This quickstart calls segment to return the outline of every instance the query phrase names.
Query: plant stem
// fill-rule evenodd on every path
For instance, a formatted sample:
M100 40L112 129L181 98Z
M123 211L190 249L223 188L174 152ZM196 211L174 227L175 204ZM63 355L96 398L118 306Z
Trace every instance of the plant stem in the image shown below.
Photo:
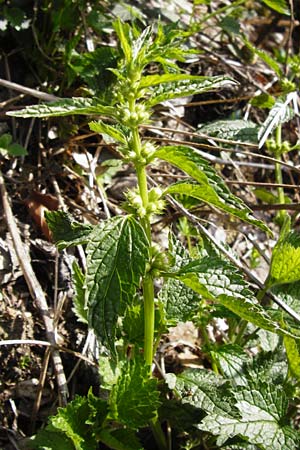
M144 356L146 363L150 368L150 375L152 372L151 368L153 359L154 335L154 315L155 311L154 304L154 286L152 277L147 273L143 281L144 312ZM142 200L143 207L146 209L149 201L148 196L148 186L147 181L146 168L144 165L136 163L135 166L137 176L139 192ZM141 142L139 132L136 126L132 131L132 143L133 149L138 158L141 154ZM149 241L149 247L151 247L151 228L149 218L146 216L141 218L141 223Z
M152 367L154 347L154 329L155 317L154 294L154 285L152 276L148 272L143 281L144 314L144 358L146 363L149 367L149 376L152 377ZM139 191L143 206L146 209L149 203L147 177L145 165L136 163L135 166L137 177ZM152 420L150 424L155 440L160 450L166 450L167 448L166 438L157 420ZM141 142L139 132L136 126L132 131L132 141L133 149L137 157L141 156ZM151 236L151 227L149 218L147 215L141 218L141 222L149 242L149 247L151 248L152 239Z
M234 341L235 344L240 345L243 337L244 333L246 330L248 323L248 321L243 319L242 321L241 319L239 326L239 330Z
M150 375L152 372L153 353L154 339L154 311L155 313L154 304L154 291L153 280L150 275L146 275L143 284L144 308L144 355L146 363L150 366Z

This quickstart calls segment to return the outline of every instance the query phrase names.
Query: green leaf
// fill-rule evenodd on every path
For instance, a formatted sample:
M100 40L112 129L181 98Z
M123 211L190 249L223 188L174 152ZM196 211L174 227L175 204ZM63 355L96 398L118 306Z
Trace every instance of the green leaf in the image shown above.
M194 315L199 307L200 298L197 294L178 279L169 278L165 280L163 286L158 295L159 299L163 302L167 320L169 324L180 321L184 322L192 319ZM170 256L173 260L173 269L179 269L190 261L190 257L182 244L171 232L169 238L169 250Z
M275 101L274 97L266 93L263 93L253 97L250 102L251 105L255 107L262 108L266 108L270 109L274 106L275 102Z
M250 44L252 43L245 38L244 37L243 41L246 47L252 52L264 61L276 74L279 78L283 78L283 73L280 66L275 59L270 56L269 54L264 51L260 49L257 49L254 45Z
M144 313L142 300L128 306L126 309L122 325L122 332L125 341L131 344L137 345L138 347L143 348L144 338Z
M67 213L63 211L53 211L49 212L45 212L45 218L51 232L52 232L53 238L59 250L73 246L80 245L88 243L90 235L94 227L90 225L84 224L77 222Z
M28 153L26 149L22 146L16 143L12 144L7 148L7 150L9 155L12 156L26 156Z
M272 286L272 291L275 295L277 297L285 303L291 308L299 314L300 314L300 281L297 281L292 283L281 285L277 285L273 287Z
M193 261L178 271L174 276L183 282L188 286L207 299L219 302L235 314L259 327L278 334L300 338L294 332L284 329L281 325L279 321L274 320L270 314L260 305L250 290L248 285L234 266L227 262L216 257L205 257L200 260Z
M72 267L72 276L73 282L75 286L76 295L73 297L73 301L74 305L73 310L77 317L79 321L84 323L88 323L88 318L87 311L85 307L85 289L84 285L85 279L84 275L76 261L74 261Z
M147 238L141 225L131 216L119 216L105 221L100 227L96 227L90 236L87 251L86 296L86 306L88 310L88 318L89 324L103 343L108 345L111 351L114 352L116 322L119 314L123 313L126 306L131 303L140 284L140 278L145 272L145 267L149 257L149 246Z
M285 98L278 98L274 105L270 111L268 117L262 125L260 129L258 134L259 142L259 149L263 146L265 142L278 125L282 124L290 120L294 117L295 113L293 109L289 105L290 102L295 100L298 94L294 92L290 92Z
M8 111L6 114L10 116L21 117L25 118L36 117L42 118L47 117L65 116L74 115L93 115L102 114L114 117L115 108L97 103L92 99L75 97L71 99L63 99L59 101L43 104L28 106L21 110L17 111Z
M300 379L300 351L299 346L297 342L294 338L286 336L284 338L284 343L289 364L289 368L293 376L294 376L298 379Z
M118 429L112 430L102 429L99 433L99 441L106 445L109 448L119 450L143 450L143 448L137 439L135 434L132 430L126 429Z
M47 427L38 431L37 435L31 438L28 444L28 448L35 450L74 450L74 446L71 439L68 438L64 433L59 431L53 427L49 425Z
M245 221L253 224L266 231L269 231L268 227L259 220L254 218L251 214L251 210L245 205L243 201L232 194L222 179L209 164L199 154L195 148L183 146L166 146L159 149L155 152L155 157L159 158L168 162L182 170L195 179L200 184L194 184L186 182L181 182L171 185L166 189L165 193L170 194L182 194L193 197L211 205Z
M265 4L272 9L282 14L289 15L290 15L289 7L288 6L286 0L262 0L264 4Z
M113 386L109 401L111 414L112 419L116 420L133 429L137 429L148 425L150 421L157 417L157 410L160 405L159 397L159 393L157 389L157 380L153 378L149 378L149 367L145 365L143 359L137 359L127 361L117 382L117 384Z
M12 141L12 136L10 134L6 133L0 136L0 148L7 150Z
M236 400L235 407L239 410L240 417L230 414L210 414L206 416L198 427L203 431L207 431L217 436L217 445L221 446L230 438L240 436L247 440L247 442L258 445L262 450L293 450L298 447L299 441L299 434L288 426L283 425L287 410L287 401L284 393L281 387L265 383L261 383L259 391L256 386L245 388L241 388L234 393Z
M124 57L127 63L131 63L132 56L131 43L128 38L129 30L129 25L124 23L118 18L113 24L116 33L120 42Z
M153 87L150 97L147 103L150 107L162 102L173 99L206 92L215 90L225 86L235 85L236 83L233 79L227 76L203 77L205 76L188 76L184 79L177 81L166 82L157 86Z
M86 397L78 396L64 408L59 408L57 415L51 418L51 424L60 431L65 433L69 439L71 439L76 450L96 450L97 446L97 442L86 422L88 420L90 413L90 406Z
M220 120L214 121L204 125L198 126L197 132L205 134L214 137L242 142L257 143L258 141L257 136L258 130L258 126L253 122L248 120L244 120L238 119L232 120L226 119L228 120ZM226 144L227 147L230 144Z
M127 144L126 136L122 133L120 129L115 126L109 125L101 121L97 121L99 122L91 122L90 121L89 126L91 130L101 134L105 134L113 138L115 142L119 142L123 144Z
M222 29L228 33L239 34L240 32L240 24L235 17L228 15L229 16L225 16L220 22L220 25Z
M225 379L205 369L189 369L177 376L176 385L176 391L181 395L183 405L187 403L210 414L228 414L232 409L234 400L229 390L229 386Z
M290 232L281 238L280 238L273 250L272 255L270 270L267 283L268 287L274 286L278 284L291 283L300 280L300 235L295 232Z
M212 356L217 363L220 370L224 377L230 379L233 384L247 386L247 382L244 371L246 364L249 363L249 356L245 352L240 346L231 344L227 344L216 348L215 350L211 351Z

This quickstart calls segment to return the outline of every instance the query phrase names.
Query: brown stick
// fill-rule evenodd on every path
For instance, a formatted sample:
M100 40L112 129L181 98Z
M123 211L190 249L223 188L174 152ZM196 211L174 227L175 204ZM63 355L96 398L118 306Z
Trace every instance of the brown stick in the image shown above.
M45 326L47 339L52 347L52 358L58 387L59 401L62 406L65 406L67 402L68 392L67 384L65 375L59 351L55 348L56 344L55 329L52 317L50 315L46 298L41 286L33 270L29 256L25 250L9 201L5 185L4 179L0 171L0 191L5 215L8 228L12 238L16 254L29 290L32 297L42 317Z

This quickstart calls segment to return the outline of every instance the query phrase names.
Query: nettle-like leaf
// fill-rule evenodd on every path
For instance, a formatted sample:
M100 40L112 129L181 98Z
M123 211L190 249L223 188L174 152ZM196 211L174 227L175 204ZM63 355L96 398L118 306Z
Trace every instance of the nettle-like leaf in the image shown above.
M233 384L246 386L248 384L247 380L245 376L245 367L249 362L249 356L245 352L240 346L231 344L227 344L215 348L211 353L214 359L217 363L220 370L224 377L230 379Z
M231 78L227 76L203 77L205 76L188 76L184 79L177 81L166 82L152 88L151 90L150 97L147 103L150 107L165 101L186 96L202 93L215 90L225 86L231 86L237 83Z
M284 419L286 415L288 403L285 394L280 386L274 386L273 384L261 383L258 390L257 385L237 389L233 394L236 400L235 407L238 410L240 417L232 414L208 414L197 427L203 431L207 431L218 437L217 440L217 445L221 446L230 438L237 436L243 437L250 443L258 445L262 450L293 450L298 447L299 441L299 433L288 426L284 425Z
M85 307L85 289L84 285L85 281L85 277L81 269L75 260L72 267L73 282L75 286L76 295L73 298L73 303L74 305L73 310L77 317L79 321L84 323L88 323L88 317L87 310Z
M131 62L132 56L131 40L129 39L130 29L129 24L125 23L123 23L118 17L118 20L117 20L113 23L114 29L117 35L124 55L125 60L127 63Z
M11 116L27 118L34 117L38 117L40 118L75 115L98 115L102 114L107 116L114 117L115 110L112 106L102 105L89 98L74 97L69 99L67 98L54 102L36 105L28 106L23 109L16 111L10 111L5 114Z
M297 103L297 99L298 95L297 92L291 92L284 98L278 98L274 105L270 111L268 117L262 125L260 129L258 134L259 144L259 149L263 146L265 142L278 125L285 123L292 119L298 110ZM288 105L291 101L293 104L293 109Z
M129 360L122 369L121 375L118 379L117 384L113 386L109 401L111 418L133 429L137 429L148 425L151 420L157 418L157 411L160 405L159 397L159 393L157 389L157 380L153 378L149 378L149 367L145 365L142 359L137 358L134 360Z
M182 321L183 322L191 320L199 307L200 298L197 294L178 279L168 278L165 281L158 295L159 299L163 302L167 321L170 323ZM174 234L170 232L169 239L169 252L170 256L173 260L173 268L178 270L179 269L190 261L188 253L184 247Z
M143 228L132 216L118 216L104 222L100 227L96 227L90 236L87 248L86 299L85 303L88 310L88 318L89 324L103 343L108 345L111 351L114 352L115 331L118 315L123 313L127 304L131 303L140 284L140 278L145 272L145 267L149 257L149 244Z
M278 284L291 283L300 280L300 235L295 232L289 232L279 240L273 250L271 262L270 271L267 282L268 287L274 286Z
M28 443L28 449L39 450L74 450L74 446L72 440L67 437L64 433L59 431L55 428L48 425L47 427L38 431L37 435L33 436ZM78 446L76 450L81 449Z
M126 137L122 132L119 127L111 125L106 124L102 121L97 121L99 122L91 122L90 121L89 126L91 130L101 134L105 134L111 137L116 142L118 142L122 144L126 144L127 142Z
M168 162L182 170L192 177L198 183L184 182L178 182L168 187L164 192L168 194L182 194L193 197L211 205L245 221L255 225L268 232L268 227L259 220L254 218L251 214L251 210L247 207L243 201L232 194L222 179L215 171L206 160L204 160L194 148L185 146L163 146L155 152L155 157L159 158Z
M280 299L297 313L300 314L300 281L297 281L292 283L279 285L272 287L272 293L274 293L276 297Z
M176 377L176 390L180 395L183 404L187 403L210 414L228 414L232 409L234 400L229 389L229 385L224 378L218 376L214 373L205 369L188 369Z
M288 5L286 0L262 0L263 2L264 3L272 9L280 13L281 14L290 15L290 13Z
M283 328L279 320L274 319L270 313L261 306L249 288L242 276L233 265L217 257L205 257L200 260L196 260L183 267L173 275L203 297L220 303L240 317L250 322L259 327L275 333L291 336L296 338L300 337L296 334L296 330L288 330Z
M81 245L88 243L90 235L94 228L93 226L87 224L83 224L76 221L67 213L63 211L53 211L49 212L45 212L45 217L53 238L59 250L72 246Z
M258 130L258 126L253 122L249 120L243 120L239 119L231 120L218 120L198 127L197 132L202 133L208 135L212 137L218 137L223 139L232 140L240 142L257 143L258 141L257 136Z
M59 408L57 415L51 418L51 426L57 430L66 434L66 435L73 443L76 450L96 450L97 446L97 441L96 439L97 427L101 427L101 425L107 416L108 410L107 404L104 400L94 397L90 391L87 397L78 396L64 408Z

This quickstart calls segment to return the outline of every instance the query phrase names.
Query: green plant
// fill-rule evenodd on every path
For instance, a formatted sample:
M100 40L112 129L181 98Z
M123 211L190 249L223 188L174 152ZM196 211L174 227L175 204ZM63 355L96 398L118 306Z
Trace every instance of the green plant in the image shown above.
M3 156L24 156L27 154L27 150L23 147L20 145L16 143L12 143L12 139L13 140L11 135L7 133L0 135L0 154Z
M90 122L90 129L116 141L124 161L135 167L137 188L126 192L125 214L102 221L96 226L82 225L63 212L47 213L47 220L59 249L80 244L86 245L87 261L86 274L75 262L73 272L76 294L74 306L78 318L92 328L105 350L100 362L100 374L103 386L109 390L108 401L95 397L90 390L88 397L77 397L65 408L61 408L47 427L33 439L32 448L92 450L100 444L118 450L142 449L136 431L150 426L158 447L163 450L173 445L160 428L160 421L167 420L174 433L174 448L281 449L295 449L299 442L299 435L291 426L293 415L288 410L288 401L296 393L298 372L291 355L299 357L298 348L299 331L292 318L299 320L299 316L289 307L280 290L272 296L285 310L267 307L259 301L268 291L289 283L296 296L300 273L298 266L299 236L285 228L274 251L267 283L259 291L257 297L241 272L221 253L220 249L204 235L195 254L191 255L175 235L170 231L168 250L162 249L153 241L152 224L154 216L161 214L169 201L178 205L187 217L191 216L183 205L189 199L200 201L268 232L267 226L253 216L245 204L230 192L222 179L194 148L181 145L159 147L142 139L141 126L150 122L154 107L164 101L201 92L207 92L235 82L228 76L204 77L185 74L174 61L183 62L188 51L181 45L185 34L177 30L149 27L142 31L116 20L114 27L119 40L122 57L117 67L110 69L116 78L112 95L94 99L81 98L65 99L55 103L28 107L11 115L23 117L47 117L77 114L100 115L109 119ZM201 330L209 369L191 369L179 375L164 374L164 381L160 381L152 375L153 358L162 333L172 324L192 319ZM190 178L167 186L152 186L147 177L147 167L161 160L170 163ZM229 328L226 342L211 342L206 329L217 318L226 318ZM267 341L258 357L252 357L243 349L248 341L258 346L259 332ZM147 65L157 63L159 74L147 75ZM156 297L154 286L156 278L164 283ZM290 371L281 345L283 338L287 349Z

